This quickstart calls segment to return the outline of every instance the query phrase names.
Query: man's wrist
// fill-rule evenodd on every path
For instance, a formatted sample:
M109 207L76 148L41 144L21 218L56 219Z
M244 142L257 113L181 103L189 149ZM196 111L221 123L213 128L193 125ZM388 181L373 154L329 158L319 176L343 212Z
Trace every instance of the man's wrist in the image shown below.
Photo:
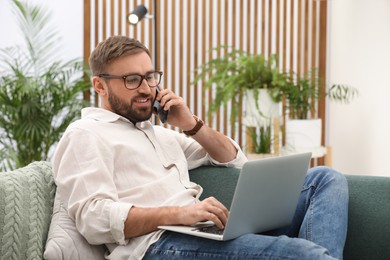
M199 118L195 115L193 115L194 120L195 118L196 124L191 130L184 131L182 132L188 136L192 136L196 134L201 128L204 124L204 122Z

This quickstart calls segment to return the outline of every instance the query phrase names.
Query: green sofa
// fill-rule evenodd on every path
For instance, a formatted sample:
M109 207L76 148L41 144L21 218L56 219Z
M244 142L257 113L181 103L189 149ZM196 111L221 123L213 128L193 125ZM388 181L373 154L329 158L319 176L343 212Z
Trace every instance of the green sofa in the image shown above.
M43 259L44 252L50 224L55 193L55 185L52 177L50 164L46 162L35 162L25 167L11 172L0 173L0 260L21 259ZM350 195L348 234L344 255L344 259L390 259L390 178L384 177L362 176L347 175ZM190 172L192 180L202 185L204 189L203 197L214 196L229 207L238 176L240 170L233 168L211 167L201 167ZM60 255L57 259L63 259Z

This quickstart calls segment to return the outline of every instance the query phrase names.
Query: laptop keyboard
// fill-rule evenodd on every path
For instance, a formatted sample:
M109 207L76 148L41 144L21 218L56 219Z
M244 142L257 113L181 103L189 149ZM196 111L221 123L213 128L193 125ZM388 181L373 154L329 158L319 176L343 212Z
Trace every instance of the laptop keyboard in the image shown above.
M215 225L209 225L211 226L207 226L196 228L197 231L208 233L220 235L222 235L224 231L224 229L221 229L219 228Z

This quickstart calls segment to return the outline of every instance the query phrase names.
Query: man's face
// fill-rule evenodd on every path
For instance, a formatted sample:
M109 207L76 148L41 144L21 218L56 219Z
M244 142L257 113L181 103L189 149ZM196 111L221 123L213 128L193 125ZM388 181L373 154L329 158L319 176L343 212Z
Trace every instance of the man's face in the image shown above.
M148 120L152 114L152 106L156 92L155 88L150 88L144 79L139 87L139 88L132 90L126 89L124 85L123 79L110 79L105 81L107 84L107 88L108 96L105 102L103 98L103 107L126 118L134 123ZM142 52L137 54L125 56L115 61L107 67L107 74L118 75L124 75L132 73L143 75L148 72L153 71L154 69L151 59L145 52Z

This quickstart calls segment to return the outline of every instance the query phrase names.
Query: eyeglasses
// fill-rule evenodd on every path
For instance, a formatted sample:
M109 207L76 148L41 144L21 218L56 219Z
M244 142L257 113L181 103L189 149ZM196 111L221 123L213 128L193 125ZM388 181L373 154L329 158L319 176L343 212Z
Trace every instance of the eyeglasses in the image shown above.
M124 85L126 89L133 90L139 88L141 85L143 80L145 79L147 83L150 88L156 87L160 82L163 74L163 72L159 71L152 71L154 72L149 72L144 75L137 74L117 75L103 74L99 74L98 77L99 77L107 79L123 79Z

